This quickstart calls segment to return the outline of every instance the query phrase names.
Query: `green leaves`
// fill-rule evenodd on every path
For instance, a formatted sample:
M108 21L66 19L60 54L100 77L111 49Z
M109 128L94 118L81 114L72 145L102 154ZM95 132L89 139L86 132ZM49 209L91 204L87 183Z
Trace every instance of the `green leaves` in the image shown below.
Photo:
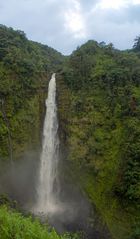
M57 235L55 231L48 232L48 228L40 224L39 221L33 221L31 217L25 218L19 213L16 212L8 209L7 208L6 206L1 206L0 209L0 239L26 239L24 238L29 239L59 239L61 238Z
M85 174L91 177L89 181L90 189L86 186L84 190L88 192L88 196L95 195L92 199L99 209L107 222L113 233L113 238L129 238L132 225L136 223L137 208L139 208L140 192L140 166L139 162L140 158L140 60L137 54L132 51L120 51L115 49L112 44L107 45L103 43L99 43L93 41L89 41L74 52L65 63L64 76L64 82L70 91L69 102L70 107L67 108L68 121L66 126L63 126L67 137L67 141L69 152L68 158L73 162L75 168L80 170L81 177L86 184L88 184ZM66 104L64 99L61 104ZM66 112L61 113L66 115Z
M5 159L8 155L8 134L6 130L7 129L5 120L2 116L2 110L4 110L7 121L9 125L9 131L11 135L12 140L13 150L14 156L21 152L26 151L28 146L32 147L32 143L34 146L34 142L40 144L40 130L41 125L40 122L42 117L43 107L49 76L50 72L58 69L62 63L63 59L62 55L53 49L47 46L34 42L27 40L24 32L20 31L15 31L11 28L5 27L7 26L0 25L0 115L0 158ZM2 102L4 103L2 108Z
M10 209L6 206L0 206L0 239L77 239L81 236L77 233L71 234L73 233L64 233L66 234L60 236L56 233L54 229L52 229L45 225L41 225L41 224L38 219L32 219L32 217L23 217L21 213L19 213L14 210Z
M139 52L140 52L140 36L137 36L134 41L134 46L133 47L134 51Z

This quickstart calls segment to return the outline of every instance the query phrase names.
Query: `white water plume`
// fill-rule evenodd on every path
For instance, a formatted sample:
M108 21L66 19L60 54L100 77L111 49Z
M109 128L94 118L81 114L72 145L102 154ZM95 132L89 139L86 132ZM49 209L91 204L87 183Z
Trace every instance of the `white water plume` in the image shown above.
M56 97L56 86L55 73L54 73L49 83L48 93L48 97L46 101L46 114L44 123L43 136L43 143L42 152L40 160L39 182L37 188L37 203L35 208L35 212L45 214L51 214L58 210L59 198L59 192L58 173L57 173L59 157L59 147L58 126L57 114Z

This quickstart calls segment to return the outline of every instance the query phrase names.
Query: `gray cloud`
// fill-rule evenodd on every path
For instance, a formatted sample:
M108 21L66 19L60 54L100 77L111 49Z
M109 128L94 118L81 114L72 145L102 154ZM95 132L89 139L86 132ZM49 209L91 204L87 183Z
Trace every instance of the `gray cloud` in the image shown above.
M83 8L83 10L88 10L94 6L96 5L96 3L100 2L97 0L87 0L89 1L85 0L80 0L81 5Z
M140 23L140 5L134 5L136 6L132 6L127 9L126 13L128 21L132 23L136 22Z
M89 39L93 39L100 41L112 42L117 47L121 49L130 48L133 44L133 40L140 32L140 5L134 5L130 4L126 7L123 7L119 9L110 9L98 8L97 5L101 0L59 0L41 0L43 1L35 0L6 0L8 1L1 0L0 7L0 23L14 28L24 30L28 38L33 40L38 41L53 47L58 50L66 54L68 54L78 46Z
M119 25L121 25L125 23L129 23L128 22L132 24L136 23L140 23L140 5L131 5L126 8L122 8L117 10L113 9L109 9L105 10L102 11L102 19L103 19L108 22L115 23Z

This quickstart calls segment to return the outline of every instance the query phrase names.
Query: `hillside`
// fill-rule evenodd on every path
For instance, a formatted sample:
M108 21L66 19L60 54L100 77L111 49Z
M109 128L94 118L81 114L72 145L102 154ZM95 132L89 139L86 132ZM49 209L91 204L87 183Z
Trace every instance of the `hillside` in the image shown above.
M119 239L130 238L132 233L139 231L140 193L140 132L139 117L140 119L140 63L139 52L135 53L131 50L122 52L115 49L112 44L107 45L93 41L89 41L75 51L73 53L65 64L62 75L63 75L62 85L65 90L59 97L60 105L60 115L62 123L64 144L67 144L68 151L68 155L67 159L72 168L71 172L75 171L73 177L78 177L83 188L87 193L90 199L97 207L108 226L113 238ZM139 238L133 236L131 238Z
M25 157L27 152L34 152L36 156L41 147L42 128L44 116L48 82L52 72L56 72L59 125L59 129L61 142L61 152L63 156L63 161L65 171L63 171L64 177L70 177L78 183L81 189L88 197L90 201L96 208L101 216L102 220L107 227L113 239L138 239L140 235L140 142L140 126L139 122L140 116L140 61L139 38L136 40L134 49L125 51L120 51L114 48L112 44L98 43L92 40L78 48L69 56L65 57L50 47L34 42L28 40L24 32L20 31L15 31L0 24L0 147L0 161L1 165L5 162L12 163ZM1 208L2 215L8 217L9 213L6 208ZM3 169L1 166L0 175ZM32 182L32 180L23 188ZM20 195L24 196L24 192Z
M44 112L44 100L46 97L48 81L50 76L50 73L58 69L63 60L62 55L53 49L35 42L29 41L26 37L25 33L21 31L15 31L11 28L1 25L0 28L0 146L0 159L8 159L12 160L22 155L27 150L35 149L39 144L42 125L42 120Z

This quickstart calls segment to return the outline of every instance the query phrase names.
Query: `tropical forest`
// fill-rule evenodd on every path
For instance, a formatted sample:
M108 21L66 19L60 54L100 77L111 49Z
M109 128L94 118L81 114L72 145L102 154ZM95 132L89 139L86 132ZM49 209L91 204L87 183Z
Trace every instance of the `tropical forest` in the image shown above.
M28 39L23 31L0 25L0 239L140 239L140 233L140 36L136 36L131 49L123 50L116 49L112 43L98 42L94 40L90 40L79 46L69 55L65 55L46 45Z

